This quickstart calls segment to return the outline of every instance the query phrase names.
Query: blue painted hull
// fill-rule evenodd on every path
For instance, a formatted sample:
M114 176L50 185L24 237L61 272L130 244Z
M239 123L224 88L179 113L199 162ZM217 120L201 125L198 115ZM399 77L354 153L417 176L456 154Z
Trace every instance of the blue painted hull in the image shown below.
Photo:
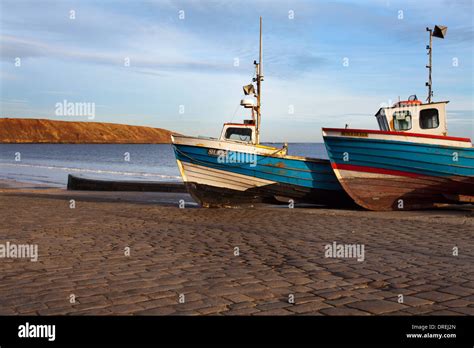
M459 176L470 177L474 176L474 148L464 148L397 141L393 141L359 138L325 137L325 143L331 162L347 164L343 157L344 152L349 152L350 164L371 167L382 168L390 170L397 170L412 173L433 176Z
M460 197L467 197L474 196L474 147L461 147L393 140L385 140L360 137L360 138L341 136L325 136L324 140L332 166L338 175L341 183L348 194L360 205L368 209L376 210L420 209L433 207L437 203L445 203L460 200Z
M219 187L211 184L194 181L186 182L189 191L201 204L206 206L239 205L247 203L264 202L272 203L283 202L288 203L289 199L296 202L337 206L347 206L354 204L344 191L334 174L329 161L320 159L298 159L281 156L270 156L254 155L252 161L236 163L225 163L219 162L219 158L211 148L196 146L173 144L177 160L184 163L190 163L203 167L247 177L261 179L270 183L263 186L250 188L244 192L237 192L231 188ZM220 180L216 176L215 181Z

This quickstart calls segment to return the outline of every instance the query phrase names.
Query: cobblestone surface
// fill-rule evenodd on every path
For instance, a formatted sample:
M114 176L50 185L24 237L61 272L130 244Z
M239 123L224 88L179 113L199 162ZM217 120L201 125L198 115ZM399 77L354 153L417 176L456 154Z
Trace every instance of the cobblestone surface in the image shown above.
M0 259L0 314L77 315L110 315L114 314L155 315L400 315L424 314L474 315L474 235L472 212L456 212L454 219L450 212L432 213L375 213L360 211L353 212L318 209L294 209L274 208L252 209L188 209L131 203L91 202L77 201L75 209L70 209L68 198L36 198L4 194L0 196L2 219L0 227L0 243L37 243L39 250L38 262L9 258ZM325 258L325 245L335 242L347 244L364 244L365 260ZM459 247L459 256L453 256L453 247ZM130 256L124 256L126 247L130 247ZM75 303L70 303L71 295L75 295ZM403 303L398 302L403 294Z

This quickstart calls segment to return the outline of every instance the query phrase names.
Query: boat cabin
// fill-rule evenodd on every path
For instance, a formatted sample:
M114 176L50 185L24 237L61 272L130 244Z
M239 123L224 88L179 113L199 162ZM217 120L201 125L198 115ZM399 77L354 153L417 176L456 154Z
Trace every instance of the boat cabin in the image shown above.
M396 102L393 106L380 108L376 115L380 130L402 132L417 133L447 136L447 131L446 110L445 108L448 101L432 102L424 104L414 96L410 96L409 100Z
M222 131L220 138L221 141L232 141L244 143L249 144L257 144L256 133L256 129L255 124L253 120L244 120L244 124L230 123L224 123Z

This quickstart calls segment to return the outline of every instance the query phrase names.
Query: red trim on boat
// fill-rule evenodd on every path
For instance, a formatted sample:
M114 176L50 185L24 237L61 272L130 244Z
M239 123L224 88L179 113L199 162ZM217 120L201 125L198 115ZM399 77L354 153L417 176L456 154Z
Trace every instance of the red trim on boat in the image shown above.
M250 127L251 126L255 126L255 124L254 123L250 124L236 123L224 123L224 125L242 126Z
M331 165L333 169L348 170L362 172L375 173L380 174L393 175L411 177L415 178L423 175L420 174L402 171L379 168L363 166L346 164L334 163L332 161Z
M416 133L404 132L388 131L374 130L360 129L338 128L322 128L323 131L337 131L343 133L348 133L357 132L362 133L377 134L396 135L401 136L431 138L435 139L450 140L454 141L467 142L471 143L471 139L469 138L445 136L426 134Z

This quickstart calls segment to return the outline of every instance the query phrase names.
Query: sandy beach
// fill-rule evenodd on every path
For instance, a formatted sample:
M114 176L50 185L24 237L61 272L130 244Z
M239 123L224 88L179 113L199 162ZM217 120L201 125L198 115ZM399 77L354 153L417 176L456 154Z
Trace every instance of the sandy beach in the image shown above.
M38 260L3 257L0 275L0 315L30 314L35 315L248 315L414 315L474 315L474 212L472 208L406 212L378 212L263 206L253 209L199 209L187 194L114 192L69 192L61 189L15 184L5 181L0 184L0 201L2 220L0 227L0 243L33 244L38 247ZM327 248L335 244L363 246L363 259L352 257L328 257ZM179 208L179 200L186 201L184 209Z

